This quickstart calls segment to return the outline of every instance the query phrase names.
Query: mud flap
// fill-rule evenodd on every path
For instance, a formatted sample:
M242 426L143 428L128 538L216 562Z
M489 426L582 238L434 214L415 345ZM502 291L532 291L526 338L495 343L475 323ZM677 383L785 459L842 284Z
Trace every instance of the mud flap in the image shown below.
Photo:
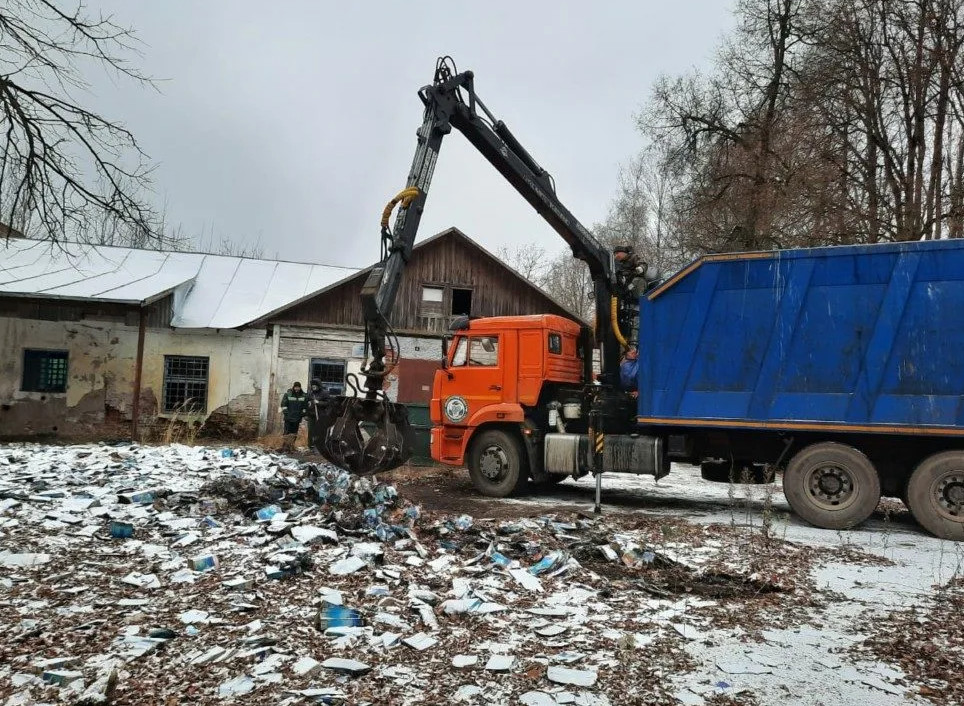
M532 480L537 484L545 482L550 478L544 469L542 441L542 436L539 432L538 428L531 420L526 419L520 427L521 435L527 455L529 463L529 474Z

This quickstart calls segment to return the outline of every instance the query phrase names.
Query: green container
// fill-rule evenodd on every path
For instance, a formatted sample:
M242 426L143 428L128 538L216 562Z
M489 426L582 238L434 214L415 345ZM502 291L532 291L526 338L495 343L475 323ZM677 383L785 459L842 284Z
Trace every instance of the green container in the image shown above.
M430 465L434 462L431 457L431 449L430 445L432 424L430 418L429 405L410 403L405 405L408 410L409 421L412 427L414 439L413 445L414 449L412 458L410 462L413 465Z

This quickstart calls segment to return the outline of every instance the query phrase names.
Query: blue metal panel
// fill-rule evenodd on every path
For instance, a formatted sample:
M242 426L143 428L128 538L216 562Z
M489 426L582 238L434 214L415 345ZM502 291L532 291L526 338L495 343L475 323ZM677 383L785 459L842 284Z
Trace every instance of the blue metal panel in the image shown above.
M683 323L672 358L665 384L665 393L661 402L669 408L677 408L694 359L699 348L704 324L720 270L715 267L702 273L691 296L685 318L681 319Z
M873 399L877 396L887 361L897 337L897 329L902 319L911 289L921 258L920 252L902 253L896 263L877 315L876 324L865 355L846 417L853 424L872 417ZM885 257L876 259L884 261Z
M640 300L639 416L657 423L716 422L745 426L810 422L850 428L871 428L875 425L960 427L964 433L964 241L929 241L795 250L733 258L707 258Z
M749 418L762 418L768 414L768 408L772 402L781 366L791 346L794 333L798 330L798 323L814 268L814 259L808 259L803 261L789 272L789 277L775 283L773 289L773 298L780 301L776 314L774 329L769 342L765 356L757 370L758 374L755 380L755 389L748 408L744 414ZM781 286L785 280L785 287Z

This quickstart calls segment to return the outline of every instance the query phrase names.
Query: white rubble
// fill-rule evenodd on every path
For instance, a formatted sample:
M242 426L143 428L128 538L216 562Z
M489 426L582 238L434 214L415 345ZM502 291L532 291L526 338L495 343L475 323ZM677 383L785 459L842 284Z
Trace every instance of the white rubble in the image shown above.
M848 651L867 636L865 617L928 602L954 574L956 550L904 525L843 533L816 531L787 518L785 505L759 488L735 488L743 507L736 521L732 488L701 483L698 470L677 467L667 479L605 477L603 518L547 507L574 504L591 512L593 489L589 480L567 481L546 496L513 500L473 499L492 512L415 521L420 512L399 502L394 488L326 467L319 478L295 459L255 450L181 446L11 444L0 447L0 635L12 660L0 666L0 690L21 691L30 704L105 693L116 662L113 687L129 703L139 703L138 685L149 682L165 702L256 700L292 704L301 698L412 705L427 703L428 684L443 698L473 703L571 704L601 706L620 701L625 684L622 663L653 659L661 677L645 687L692 705L747 689L760 703L815 704L835 693L843 703L921 704L916 688L896 666L859 658ZM776 508L772 544L786 538L809 550L829 550L804 573L816 597L833 595L826 607L801 607L792 626L773 618L767 629L748 635L738 619L762 603L673 592L660 582L659 560L697 578L710 567L750 579L748 566L764 508ZM855 546L894 565L831 557ZM660 512L668 527L655 538L636 525ZM699 542L673 536L676 522L699 530ZM134 526L132 537L111 537L112 521ZM673 654L687 656L696 666L690 673L673 666ZM229 488L233 498L205 490L213 483ZM775 603L798 596L791 584ZM673 500L671 508L654 505L653 497ZM773 569L764 560L754 575Z

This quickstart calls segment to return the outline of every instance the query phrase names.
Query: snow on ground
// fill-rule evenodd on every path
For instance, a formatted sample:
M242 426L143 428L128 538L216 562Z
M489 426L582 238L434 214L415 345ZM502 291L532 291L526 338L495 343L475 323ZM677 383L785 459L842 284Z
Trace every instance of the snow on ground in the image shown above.
M691 673L674 681L682 685L681 701L697 703L685 692L698 691L724 674L734 689L745 688L760 696L762 704L780 701L804 704L907 703L909 694L887 682L901 679L901 673L886 665L852 662L838 655L866 638L877 619L895 610L919 608L932 602L938 589L964 576L964 547L959 543L938 539L917 526L903 508L894 513L899 501L884 499L886 509L858 528L848 531L820 530L794 517L779 485L731 485L702 481L698 467L674 463L669 475L657 481L648 476L612 475L603 476L602 505L604 513L627 513L642 508L649 513L685 519L689 522L747 528L749 532L763 532L765 522L772 537L795 544L831 549L858 550L885 562L834 561L831 555L814 566L810 573L817 589L840 597L819 613L818 622L791 631L773 630L763 632L764 644L747 647L743 631L710 631L704 640L686 647L700 665ZM525 500L547 505L561 500L592 509L595 497L595 481L592 477L564 483L551 494ZM737 666L729 672L720 665Z
M217 703L252 698L260 703L477 704L884 704L953 703L960 688L926 665L960 666L960 651L947 655L941 625L960 610L947 584L960 576L961 549L923 534L900 512L882 514L857 531L829 532L808 527L791 517L779 489L702 483L697 469L680 465L665 479L605 476L603 516L592 516L592 481L568 481L540 497L485 502L483 506L516 512L511 519L470 518L446 511L446 498L421 511L386 485L256 450L185 447L0 445L0 703ZM906 661L885 630L904 634L943 659ZM926 619L906 612L939 605L942 611L922 637L914 629Z

